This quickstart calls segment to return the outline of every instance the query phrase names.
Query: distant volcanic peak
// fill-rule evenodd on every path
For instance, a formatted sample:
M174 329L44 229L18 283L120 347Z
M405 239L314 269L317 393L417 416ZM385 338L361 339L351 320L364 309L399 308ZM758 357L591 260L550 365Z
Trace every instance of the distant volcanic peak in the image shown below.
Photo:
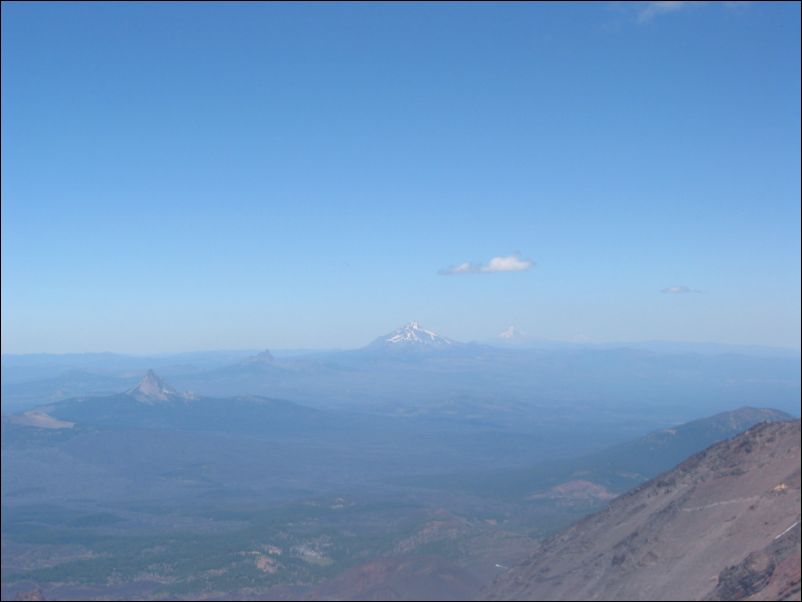
M497 335L498 337L506 340L514 340L522 338L525 334L519 328L511 324L510 326Z
M178 398L184 398L181 394L157 375L153 370L148 370L146 374L138 384L127 392L130 395L140 401L146 401L150 402L157 401L165 401Z
M417 321L413 321L380 338L375 343L386 345L408 345L434 347L453 346L456 342L421 327Z

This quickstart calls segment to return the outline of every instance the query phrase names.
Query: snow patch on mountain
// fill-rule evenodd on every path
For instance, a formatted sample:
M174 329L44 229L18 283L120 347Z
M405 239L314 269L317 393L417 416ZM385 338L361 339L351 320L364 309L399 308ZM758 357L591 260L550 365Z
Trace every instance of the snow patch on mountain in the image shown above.
M451 347L460 343L439 335L434 332L421 327L417 321L412 321L390 333L379 338L374 341L373 346L402 347L429 348L434 348Z

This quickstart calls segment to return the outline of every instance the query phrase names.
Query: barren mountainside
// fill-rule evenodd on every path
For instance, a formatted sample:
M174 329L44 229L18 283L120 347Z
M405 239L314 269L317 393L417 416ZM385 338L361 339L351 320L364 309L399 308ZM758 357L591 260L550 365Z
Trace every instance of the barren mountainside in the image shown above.
M581 521L545 542L528 560L498 577L485 593L487 599L574 600L800 600L800 421L763 423L738 436L715 445L614 501L608 508Z

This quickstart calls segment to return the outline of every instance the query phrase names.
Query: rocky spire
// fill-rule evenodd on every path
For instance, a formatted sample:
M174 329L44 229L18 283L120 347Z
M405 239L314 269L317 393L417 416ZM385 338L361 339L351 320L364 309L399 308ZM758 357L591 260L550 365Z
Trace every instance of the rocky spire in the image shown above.
M142 402L148 403L152 403L160 401L165 401L184 398L180 393L161 378L153 371L153 370L149 370L136 386L129 390L127 394Z

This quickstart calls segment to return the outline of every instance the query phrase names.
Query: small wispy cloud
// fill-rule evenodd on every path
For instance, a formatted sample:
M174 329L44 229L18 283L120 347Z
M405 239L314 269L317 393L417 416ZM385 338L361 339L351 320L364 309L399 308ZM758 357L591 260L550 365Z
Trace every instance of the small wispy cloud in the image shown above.
M740 9L752 4L752 0L735 0L731 1L727 1L721 2L725 7L729 9Z
M704 1L649 1L637 3L637 18L638 22L643 23L648 22L659 16L680 11L709 3ZM714 3L729 9L739 9L751 3L746 1L727 1Z
M698 2L678 1L652 1L643 3L643 6L639 9L637 18L639 22L646 22L651 20L658 16L682 10L688 7L688 5L698 4Z
M702 291L698 289L694 289L684 285L678 285L674 286L667 287L661 290L662 293L667 294L675 294L698 293L702 293Z
M475 274L506 272L517 272L529 270L535 265L534 261L523 258L519 254L515 254L508 256L499 256L491 258L487 263L477 263L465 262L442 269L438 273L442 275Z

